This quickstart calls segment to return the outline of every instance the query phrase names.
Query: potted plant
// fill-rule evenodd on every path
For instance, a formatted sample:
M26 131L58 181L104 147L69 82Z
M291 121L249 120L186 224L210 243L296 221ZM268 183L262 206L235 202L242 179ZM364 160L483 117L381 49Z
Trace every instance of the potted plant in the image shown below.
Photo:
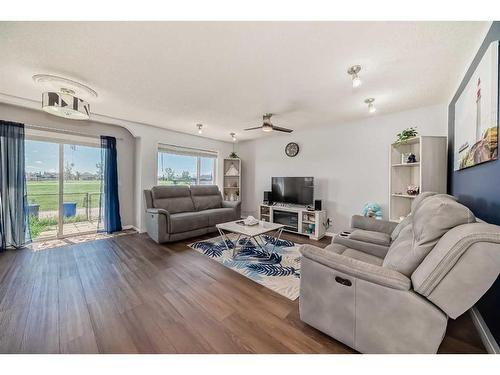
M229 158L231 158L235 159L239 158L237 154L236 155L236 151L235 153L234 151L230 153Z
M418 130L417 132L416 127L412 127L405 129L396 135L397 139L395 144L402 144L406 142L410 139L417 136L418 134Z

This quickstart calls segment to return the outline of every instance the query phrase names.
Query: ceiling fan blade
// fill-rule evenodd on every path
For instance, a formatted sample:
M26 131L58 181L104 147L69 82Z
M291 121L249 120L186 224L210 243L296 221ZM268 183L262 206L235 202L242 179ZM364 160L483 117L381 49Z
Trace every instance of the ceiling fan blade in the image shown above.
M260 126L256 127L244 129L245 131L250 130L261 129L262 127L263 126Z
M273 130L278 131L289 133L291 133L294 131L291 129L275 126L273 124Z

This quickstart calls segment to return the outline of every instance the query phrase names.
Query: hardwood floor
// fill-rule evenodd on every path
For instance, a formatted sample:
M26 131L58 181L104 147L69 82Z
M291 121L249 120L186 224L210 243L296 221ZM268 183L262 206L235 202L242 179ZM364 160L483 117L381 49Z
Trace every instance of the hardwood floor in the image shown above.
M298 301L291 301L279 295L187 247L193 240L158 246L144 234L134 234L36 252L25 250L0 253L0 353L353 353L353 350L301 322L298 313ZM440 351L444 353L481 353L485 350L467 313L455 321L451 321ZM287 238L302 243L306 242L306 238L286 234ZM330 239L325 239L318 244L325 247Z

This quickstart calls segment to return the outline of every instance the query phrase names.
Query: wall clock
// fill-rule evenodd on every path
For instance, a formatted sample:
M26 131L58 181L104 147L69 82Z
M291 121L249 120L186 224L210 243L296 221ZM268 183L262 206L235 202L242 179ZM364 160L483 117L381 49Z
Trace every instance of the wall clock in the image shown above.
M299 146L298 144L294 142L291 142L287 144L285 148L285 154L290 157L295 157L299 152Z

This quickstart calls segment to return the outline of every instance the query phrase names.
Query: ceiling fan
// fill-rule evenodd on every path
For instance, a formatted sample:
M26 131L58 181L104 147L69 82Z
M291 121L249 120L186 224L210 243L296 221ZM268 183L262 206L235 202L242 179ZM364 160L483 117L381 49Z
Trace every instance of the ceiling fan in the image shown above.
M293 132L293 130L291 129L276 126L271 123L271 117L274 115L271 113L267 113L263 115L263 122L262 126L244 129L245 131L258 129L262 129L262 131L266 132L279 131L289 133Z

